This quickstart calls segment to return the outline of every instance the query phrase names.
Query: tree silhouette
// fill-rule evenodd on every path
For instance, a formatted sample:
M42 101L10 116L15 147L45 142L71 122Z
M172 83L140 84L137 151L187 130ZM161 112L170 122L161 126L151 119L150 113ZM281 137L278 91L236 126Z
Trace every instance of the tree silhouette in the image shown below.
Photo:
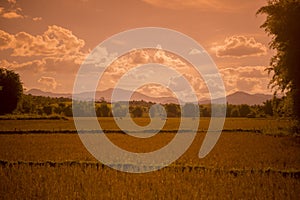
M293 113L299 123L300 115L300 80L299 76L300 72L300 25L299 21L300 17L300 0L270 0L267 6L264 6L258 10L257 14L267 14L267 19L261 26L268 34L272 36L272 40L269 47L277 51L276 55L273 56L270 62L270 67L267 69L269 73L273 72L273 76L270 85L277 91L285 92L287 96L286 100L288 101L292 100L294 102L289 104L293 106Z
M143 111L142 107L138 106L135 106L132 111L133 118L134 117L142 117L143 113Z
M179 112L180 113L179 109L180 111L179 105L178 105L171 103L169 104L167 104L165 105L167 113L167 117L178 117L180 116Z
M21 82L18 74L10 70L6 69L0 68L0 101L1 99L0 108L0 114L4 114L13 112L13 111L17 106L22 96L23 91L22 84Z
M240 117L247 117L248 113L249 115L251 111L250 109L250 106L246 104L241 104L243 105L240 105L239 111Z
M186 103L183 107L183 116L186 117L198 117L199 115L199 106L192 103Z

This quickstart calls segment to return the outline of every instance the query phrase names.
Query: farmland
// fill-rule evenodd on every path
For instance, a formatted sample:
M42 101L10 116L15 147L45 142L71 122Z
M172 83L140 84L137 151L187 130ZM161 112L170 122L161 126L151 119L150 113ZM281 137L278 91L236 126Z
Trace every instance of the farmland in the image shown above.
M199 130L193 143L185 154L169 166L157 171L144 174L132 174L116 171L98 162L84 147L75 131L75 127L72 120L0 120L0 199L155 199L238 199L242 198L251 199L255 198L262 199L270 198L283 199L299 199L300 181L300 138L296 135L288 134L288 129L292 123L288 120L233 118L227 118L222 135L213 150L203 159L198 159L198 153L204 137L210 118L201 118ZM113 132L119 130L110 118L98 118L104 130L113 130L106 135L116 144L125 149L135 152L143 152L155 150L165 145L174 137L175 133L167 130L175 130L178 125L178 118L172 118L168 119L163 131L152 138L144 139L134 139L122 134ZM146 118L134 119L141 125L149 123Z

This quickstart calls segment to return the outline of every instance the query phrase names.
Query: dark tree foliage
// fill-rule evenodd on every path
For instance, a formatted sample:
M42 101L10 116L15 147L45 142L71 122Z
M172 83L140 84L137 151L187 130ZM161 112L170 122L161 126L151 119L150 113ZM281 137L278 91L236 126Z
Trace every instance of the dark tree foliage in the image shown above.
M113 116L116 117L125 117L127 115L128 111L128 108L125 103L124 106L122 103L116 102L118 103L114 103L112 107Z
M4 114L11 113L15 110L18 104L18 103L21 99L23 91L22 84L20 80L20 78L18 74L10 70L6 69L0 68L0 114Z
M183 116L186 117L199 117L199 106L192 103L186 103L183 107Z
M133 117L142 117L143 113L143 111L142 107L138 106L136 106L132 109L132 113Z
M243 104L241 105L240 106L240 107L239 111L240 117L246 117L250 114L251 110L249 105Z
M103 101L102 102L100 106L100 107L97 108L96 113L98 117L109 117L111 112L110 108L108 107L107 102Z
M260 14L267 14L267 19L261 26L268 34L272 36L272 40L269 47L277 51L276 55L273 56L270 62L270 67L266 70L274 75L270 83L270 85L278 91L286 92L288 98L285 100L294 102L286 102L292 106L294 116L299 120L300 118L300 77L299 79L300 71L300 4L300 0L269 0L268 5L259 9L257 13Z
M166 104L165 106L167 114L167 117L180 117L180 109L179 105L177 105L172 103L170 104Z

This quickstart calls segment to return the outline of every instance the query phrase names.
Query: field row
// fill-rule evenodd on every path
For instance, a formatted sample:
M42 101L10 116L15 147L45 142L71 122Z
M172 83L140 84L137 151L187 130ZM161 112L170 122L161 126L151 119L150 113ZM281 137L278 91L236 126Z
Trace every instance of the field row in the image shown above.
M300 169L300 138L291 136L279 137L272 137L255 133L224 132L221 136L218 142L210 153L204 159L199 159L198 154L205 135L204 133L197 134L192 144L189 148L174 164L182 166L188 165L193 166L204 166L212 168L220 168L230 169L234 168L243 169L260 169L271 168L283 170ZM53 161L60 162L68 160L81 161L90 161L95 162L97 161L87 150L77 134L26 134L22 135L16 134L0 134L0 160L15 161ZM166 145L174 138L175 134L168 133L164 134L158 134L153 137L145 139L136 138L123 134L107 134L107 137L116 145L125 150L132 152L150 152L161 148Z
M257 171L244 173L218 171L194 170L179 170L172 168L166 168L155 172L144 174L130 174L113 170L108 168L98 169L94 166L72 165L74 166L65 165L53 167L36 166L36 165L31 166L22 164L21 165L9 167L0 167L0 199L106 199L242 199L246 198L251 199L299 199L299 195L300 183L299 179L292 176L286 176L280 173L266 172L262 173Z
M159 170L166 170L180 172L189 171L187 172L207 173L211 173L218 174L223 173L230 174L236 177L247 174L274 174L281 175L284 177L289 177L293 178L298 179L300 178L300 169L298 170L293 169L287 170L274 169L270 168L262 169L240 169L234 168L230 169L218 168L212 168L204 166L179 165L172 164L173 165L167 166ZM4 169L17 168L21 168L32 167L30 168L41 167L47 168L50 167L58 168L67 167L78 167L85 171L88 168L93 169L98 171L101 170L109 170L109 168L118 165L122 167L123 169L128 168L135 168L136 166L129 164L112 164L108 166L99 162L75 161L66 161L62 162L50 161L8 161L0 160L0 166ZM144 166L144 168L153 169L158 166Z
M69 120L0 120L0 133L66 133L76 133L76 128L73 119L69 117ZM264 119L234 118L226 118L226 120L223 129L225 131L239 131L254 132L272 135L286 135L293 124L293 122L289 120L279 119ZM120 129L116 123L113 118L98 118L99 123L102 129L106 132L120 132ZM164 132L175 132L178 130L180 123L180 118L168 118L166 122L161 131ZM210 118L200 118L198 130L199 132L203 132L207 130L210 122ZM141 126L146 126L150 122L149 118L132 118L136 123Z

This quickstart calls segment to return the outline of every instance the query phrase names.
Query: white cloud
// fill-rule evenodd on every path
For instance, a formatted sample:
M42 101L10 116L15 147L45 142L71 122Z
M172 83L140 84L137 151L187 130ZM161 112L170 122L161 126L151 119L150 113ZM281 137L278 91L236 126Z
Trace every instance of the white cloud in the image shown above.
M2 14L2 17L8 19L23 18L24 18L24 16L20 14L19 14L15 11L8 11L10 12L6 12Z
M19 19L30 18L34 21L39 21L43 19L40 17L31 17L27 15L26 15L22 12L22 8L18 7L17 1L15 0L7 0L7 1L9 4L10 5L5 8L4 7L0 7L0 16L6 19Z
M249 1L231 0L225 0L227 1L221 0L174 0L170 1L162 0L141 0L144 2L154 6L164 8L176 10L190 9L194 9L206 11L208 10L225 12L232 11L239 11L239 9L254 3L256 2Z
M57 83L55 78L51 77L43 76L37 81L40 83L45 86L45 90L48 91L50 90L51 91L55 89L56 89L56 88L59 84Z
M16 4L16 0L6 0L9 2L7 3Z
M149 96L156 97L175 97L173 93L167 88L161 85L157 84L147 84L137 89L137 92L139 92L143 94L145 94Z
M220 45L217 45L211 49L216 52L216 57L234 57L239 58L251 56L258 56L265 55L267 52L267 48L262 44L258 42L252 37L248 38L246 36L238 35L234 35L236 36L232 36L225 39L224 44Z
M1 17L5 18L6 19L19 19L17 18L22 19L26 17L26 16L22 14L22 9L19 7L17 7L17 3L16 0L8 0L7 2L9 3L9 7L6 8L0 7L0 11Z
M189 53L189 55L195 55L200 54L203 52L201 50L197 49L192 49Z
M15 39L14 36L10 35L10 34L5 32L5 31L0 30L0 50L3 50L11 48L13 46L14 46Z
M226 68L220 70L220 74L221 74L224 82L227 93L232 93L240 90L243 91L251 93L271 93L271 92L267 87L270 80L270 78L267 71L265 71L266 67L267 66L244 66L246 67Z
M6 53L10 54L7 58L0 60L0 67L2 67L14 70L19 73L23 82L25 87L32 88L39 88L45 90L50 90L58 89L59 84L57 82L65 83L59 89L70 92L77 70L88 52L83 51L85 42L81 39L77 38L70 30L57 26L49 26L45 32L39 35L33 35L25 32L21 32L14 34L10 34L0 29L0 50L6 51ZM50 77L49 74L54 79L40 78L41 77Z
M14 61L10 62L6 60L1 60L0 63L0 67L1 67L14 70L21 71L27 70L35 73L43 71L46 64L46 61L43 59L39 60L33 60L25 62L18 62Z
M35 21L41 21L42 19L42 17L33 17L32 20Z
M86 55L87 54L81 51L85 44L84 40L78 38L69 30L55 25L47 27L49 29L41 35L32 35L28 33L24 32L20 32L16 34L10 34L0 29L0 50L8 49L12 50L11 56L16 57L28 57L28 58L40 56L58 61L62 61L69 60L79 65Z

